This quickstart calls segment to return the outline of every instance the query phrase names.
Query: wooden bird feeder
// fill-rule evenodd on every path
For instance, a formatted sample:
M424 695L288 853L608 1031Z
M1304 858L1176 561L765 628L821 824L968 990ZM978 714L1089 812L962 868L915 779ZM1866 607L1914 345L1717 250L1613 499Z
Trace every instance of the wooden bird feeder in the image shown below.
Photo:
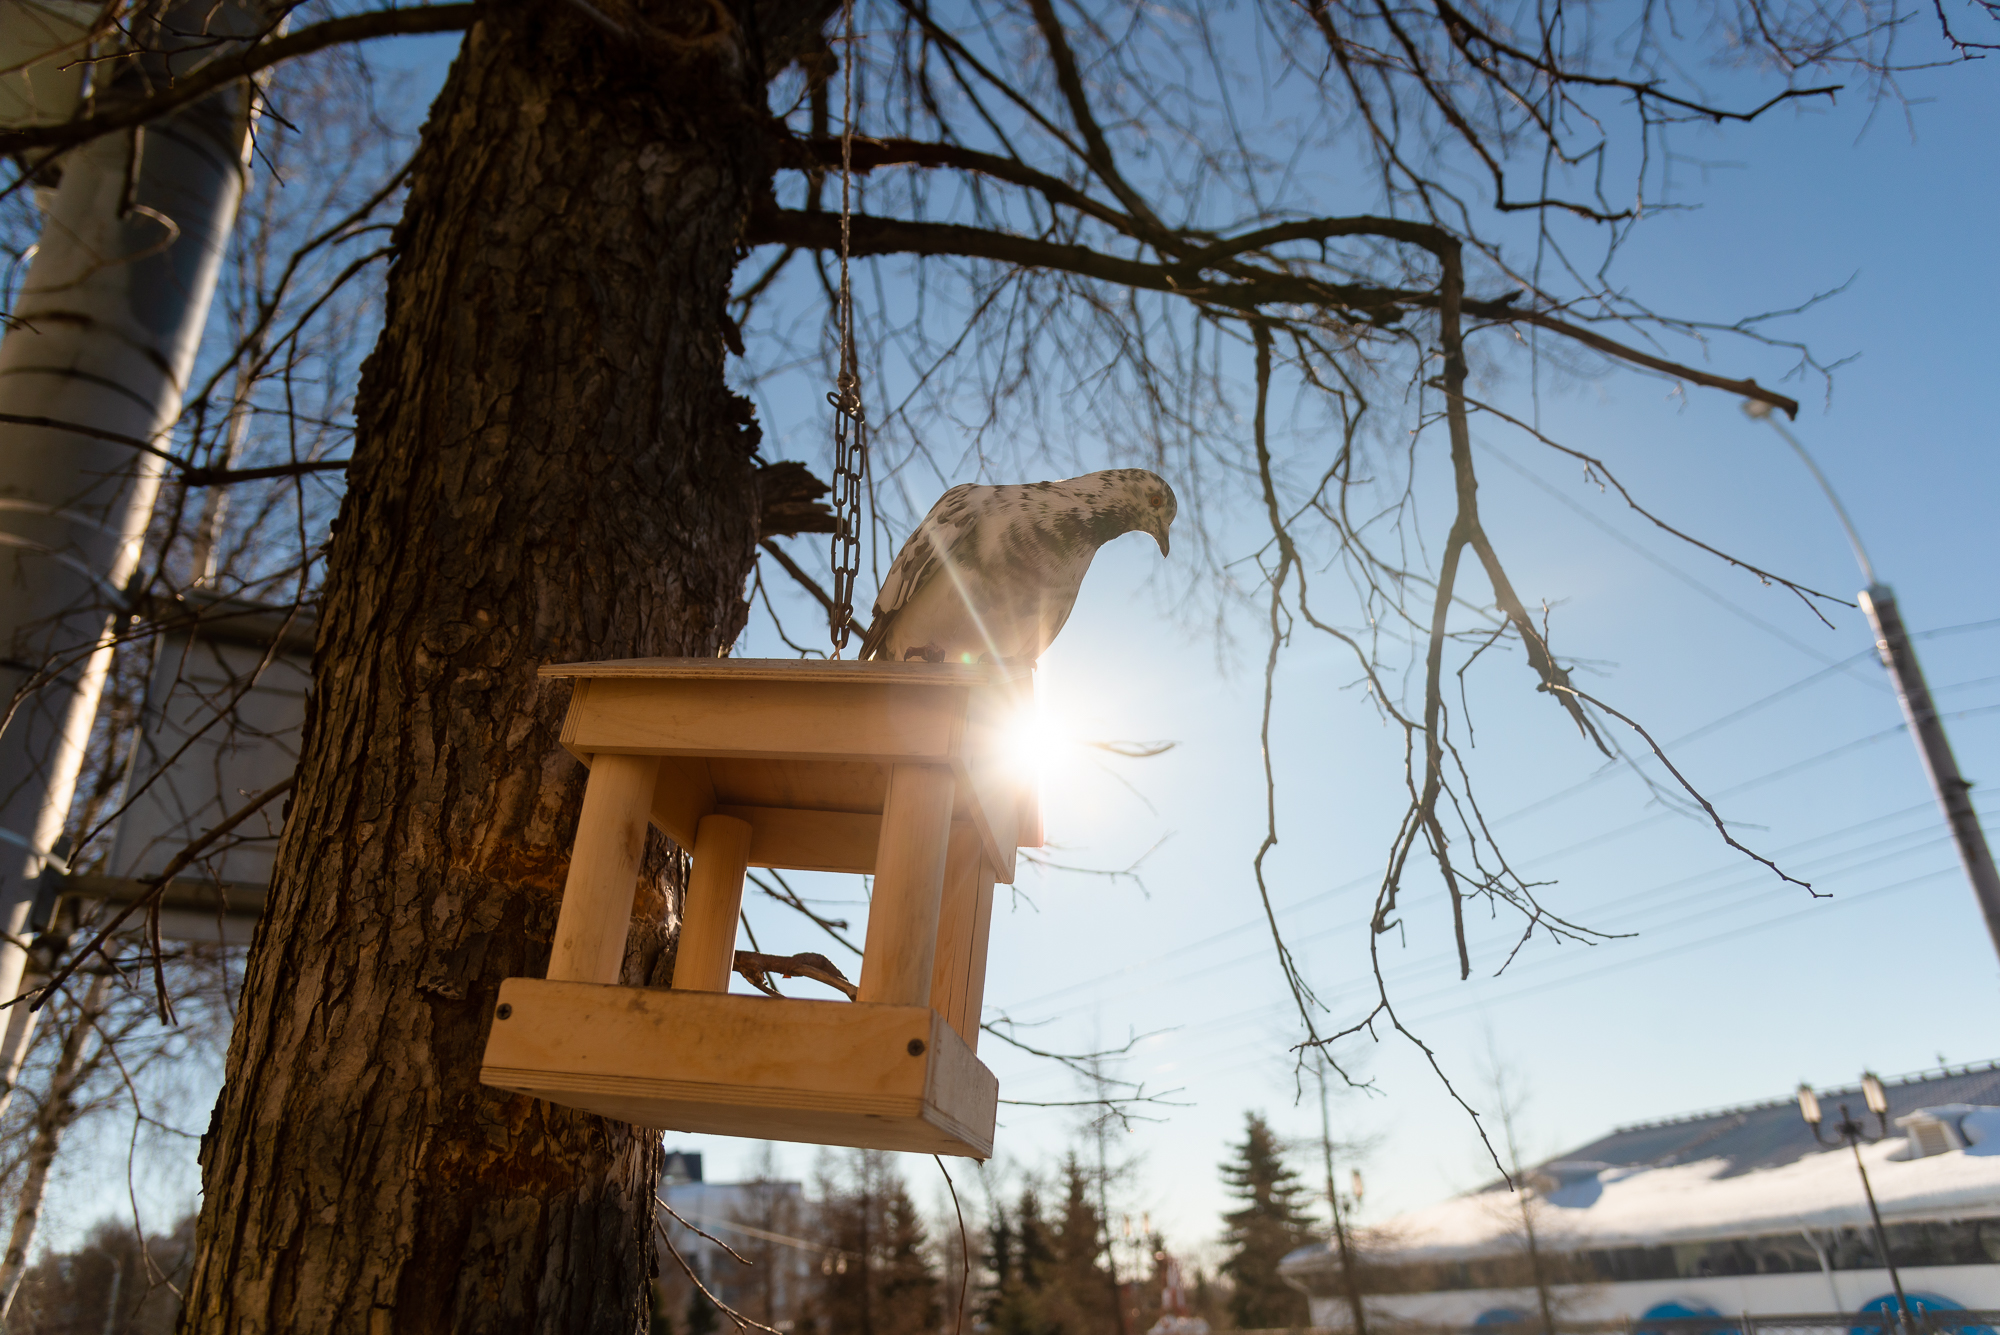
M645 1126L695 1132L987 1158L992 1148L999 1086L976 1056L994 883L1013 881L1017 847L1041 844L1037 795L1008 756L1008 734L1033 692L1028 671L953 664L771 660L651 659L547 666L540 675L576 682L561 741L590 771L547 977L503 981L481 1069L482 1083ZM728 994L746 867L873 874L874 885L855 1002ZM691 852L692 861L671 988L618 985L648 820Z

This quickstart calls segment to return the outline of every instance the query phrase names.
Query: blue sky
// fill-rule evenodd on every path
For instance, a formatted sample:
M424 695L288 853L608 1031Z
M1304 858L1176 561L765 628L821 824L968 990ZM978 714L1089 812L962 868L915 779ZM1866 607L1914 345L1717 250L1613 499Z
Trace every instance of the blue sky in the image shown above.
M1553 603L1558 648L1592 664L1584 683L1669 740L1757 704L1754 712L1671 752L1750 842L1833 896L1816 901L1723 847L1712 831L1654 806L1630 774L1609 775L1516 662L1491 670L1470 700L1480 732L1473 763L1511 854L1558 913L1627 937L1595 946L1530 944L1502 978L1505 926L1474 923L1474 980L1457 982L1434 880L1412 873L1403 935L1381 941L1398 1004L1475 1107L1489 1107L1482 1073L1497 1053L1525 1089L1524 1150L1548 1155L1624 1122L1783 1094L1793 1085L2000 1057L1992 1023L2000 971L1857 611L1831 608L1829 630L1793 599L1666 537L1518 431L1477 423L1485 517L1525 599ZM1913 631L1940 631L1920 647L1965 773L2000 785L2000 625L2000 596L1988 313L2000 305L1994 219L2000 216L2000 81L1976 66L1915 77L1909 110L1851 99L1690 142L1721 166L1684 168L1696 209L1648 219L1621 259L1623 283L1672 311L1729 319L1849 285L1785 327L1840 367L1830 393L1811 385L1796 429L1840 490ZM1134 1166L1121 1208L1148 1215L1184 1251L1212 1240L1224 1202L1215 1167L1252 1109L1293 1135L1317 1134L1317 1105L1299 1101L1288 1046L1298 1038L1249 872L1263 829L1257 627L1238 616L1234 652L1191 630L1151 543L1133 535L1103 551L1039 684L1052 719L1073 738L1172 739L1176 748L1153 761L1117 761L1071 747L1052 756L1044 787L1053 859L1108 869L1140 863L1138 879L1026 873L995 919L987 998L1046 1046L1084 1050L1139 1040L1116 1072L1174 1098L1114 1146ZM1539 420L1553 437L1602 457L1657 512L1749 560L1846 597L1860 584L1834 516L1780 440L1724 396L1612 371L1542 384ZM1366 977L1366 909L1399 808L1399 750L1329 649L1301 641L1281 665L1275 747L1281 841L1268 866L1281 924L1337 1023L1352 1018ZM1335 1098L1336 1135L1368 1142L1366 1219L1425 1203L1492 1176L1476 1131L1408 1043L1391 1037L1341 1050L1374 1090ZM1044 1169L1077 1137L1075 1110L1003 1108L998 1166ZM1077 1099L1073 1078L987 1041L1005 1099ZM713 1178L746 1172L761 1146L714 1137L668 1137L708 1152ZM1785 354L1719 344L1714 369L1779 382ZM1503 357L1475 393L1529 412L1525 367ZM382 50L436 78L453 44L429 39ZM765 949L822 948L774 913L756 919ZM935 1166L914 1158L904 1168L922 1197L938 1198ZM822 886L859 925L866 911L851 883ZM784 1146L779 1164L804 1174L814 1151ZM788 437L784 450L823 464L813 439ZM756 628L738 652L784 652ZM162 1200L190 1179L161 1170ZM1975 789L1991 825L2000 801Z
M2000 972L1858 611L1832 607L1828 629L1792 598L1663 535L1519 431L1478 423L1483 513L1525 599L1555 603L1557 646L1596 665L1579 680L1670 740L1767 700L1741 721L1671 752L1748 842L1832 896L1816 901L1724 847L1711 830L1659 808L1630 774L1593 777L1599 762L1547 700L1521 689L1526 668L1495 669L1473 701L1487 809L1556 912L1630 937L1594 946L1533 944L1496 980L1507 933L1474 925L1474 980L1457 982L1441 900L1421 869L1410 877L1407 949L1383 940L1400 1007L1475 1107L1490 1108L1484 1074L1497 1053L1525 1090L1524 1151L1549 1155L1624 1122L1785 1094L1793 1086L2000 1056L1991 1026ZM1046 777L1050 832L1063 862L1122 869L1157 844L1133 881L1027 874L994 926L988 1006L1033 1024L1036 1044L1085 1050L1143 1037L1120 1071L1176 1098L1120 1142L1137 1164L1127 1200L1187 1249L1213 1238L1224 1203L1215 1168L1252 1108L1294 1135L1317 1135L1317 1102L1298 1102L1287 1048L1298 1036L1248 870L1262 832L1256 628L1244 619L1229 665L1181 624L1152 545L1132 536L1105 549L1041 678L1043 699L1075 737L1176 740L1158 760L1102 763L1075 751ZM1831 388L1808 384L1796 430L1840 490L1913 631L2000 621L1995 466L1983 317L2000 291L1993 251L2000 85L1976 67L1921 77L1917 105L1785 113L1690 145L1727 165L1686 169L1696 209L1648 219L1621 259L1623 283L1665 310L1723 319L1786 306L1846 282L1844 292L1783 326L1839 367ZM1850 599L1861 581L1832 512L1780 439L1725 396L1616 371L1542 386L1540 420L1550 436L1604 458L1650 508L1743 558ZM1367 965L1363 922L1399 805L1397 740L1380 726L1335 653L1301 642L1280 667L1277 738L1280 844L1269 865L1282 924L1337 1020L1352 1019ZM1392 1037L1343 1050L1375 1090L1336 1098L1337 1135L1370 1142L1366 1218L1425 1203L1493 1176L1475 1131L1410 1045ZM1920 650L1968 777L2000 776L2000 624L1927 637ZM1073 1110L1003 1108L1000 1161L1045 1168L1076 1136ZM986 1043L1006 1099L1078 1098L1072 1077ZM1720 344L1712 369L1778 383L1789 358ZM1529 387L1520 365L1502 365L1474 391L1525 415ZM718 1176L747 1163L750 1146L671 1136L708 1149ZM915 1160L906 1169L920 1188L937 1170ZM780 1160L803 1171L812 1151L791 1149Z

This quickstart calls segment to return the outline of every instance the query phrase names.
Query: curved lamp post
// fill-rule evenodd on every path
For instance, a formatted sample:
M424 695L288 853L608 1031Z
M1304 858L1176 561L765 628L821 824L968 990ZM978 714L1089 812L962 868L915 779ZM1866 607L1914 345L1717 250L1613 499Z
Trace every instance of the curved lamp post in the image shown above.
M1796 1096L1804 1119L1809 1124L1818 1143L1831 1149L1846 1144L1853 1152L1872 1220L1877 1247L1891 1278L1903 1331L1914 1335L1915 1328L1910 1307L1888 1245L1883 1224L1864 1163L1859 1153L1860 1143L1875 1143L1889 1136L1887 1095L1879 1079L1872 1073L1863 1073L1862 1090L1867 1106L1877 1117L1878 1131L1874 1136L1867 1134L1863 1125L1852 1117L1846 1104L1840 1104L1840 1121L1833 1129L1833 1139L1822 1133L1822 1114L1818 1098L1809 1085L1801 1084Z
M1851 518L1830 483L1800 441L1772 414L1769 405L1745 401L1744 410L1749 417L1767 422L1800 458L1830 502L1843 527L1867 585L1857 599L1875 631L1878 655L1891 675L1904 715L1941 807L1996 951L2000 953L2000 876L1970 795L1971 783L1962 777L1890 587L1879 580Z

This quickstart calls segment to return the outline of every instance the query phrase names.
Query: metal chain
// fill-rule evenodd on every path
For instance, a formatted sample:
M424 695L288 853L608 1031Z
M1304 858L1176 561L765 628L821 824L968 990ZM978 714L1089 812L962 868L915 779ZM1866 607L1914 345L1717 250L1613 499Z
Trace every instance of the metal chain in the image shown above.
M861 508L867 468L868 434L853 334L853 310L849 271L850 247L853 113L854 0L847 0L844 9L842 169L838 305L836 315L839 356L838 389L826 396L834 411L834 462L831 505L836 520L830 555L833 574L831 637L836 659L848 643L853 621L854 587L860 564Z

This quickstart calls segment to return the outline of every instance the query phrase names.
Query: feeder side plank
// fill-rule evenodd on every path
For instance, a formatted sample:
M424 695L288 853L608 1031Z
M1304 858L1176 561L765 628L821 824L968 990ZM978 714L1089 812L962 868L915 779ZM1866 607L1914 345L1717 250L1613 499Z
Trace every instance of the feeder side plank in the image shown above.
M511 1018L493 1021L484 1065L738 1088L798 1103L823 1095L835 1099L921 1099L926 1084L924 1059L907 1051L911 1041L930 1039L930 1011L921 1008L633 987L607 987L510 978L502 983L498 1002L511 1005Z
M548 970L550 979L615 984L619 976L636 895L638 871L646 837L657 764L646 756L600 755L589 773Z
M536 674L542 678L604 679L611 678L813 681L866 681L886 683L905 688L949 686L1027 680L1032 669L981 664L894 662L881 660L809 661L797 659L722 659L708 658L641 658L540 665Z
M805 1142L986 1157L991 1151L998 1084L928 1008L568 984L516 978L503 980L479 1078L487 1085L647 1126Z
M1021 708L1032 707L1032 678L992 683L970 689L959 762L971 799L970 806L986 840L987 852L1000 882L1014 882L1017 847L1040 845L1038 805L1032 780L1024 780L1008 753L1008 743Z
M953 827L948 851L933 973L931 1005L969 1045L976 1041L963 1022L966 995L972 974L980 875L986 862L983 841L975 825L963 821Z
M651 812L652 821L684 850L693 850L700 819L716 810L716 796L705 759L695 757L666 757L662 756Z
M590 763L590 755L578 746L577 738L581 724L583 705L592 684L587 678L574 681L571 697L559 735L559 743L576 758L586 765Z
M932 1014L931 1055L924 1098L925 1119L971 1144L978 1152L974 1157L985 1158L991 1151L993 1131L997 1121L998 1080L976 1057L971 1048L936 1013Z
M750 866L827 872L873 874L881 827L880 816L858 813L726 805L717 808L717 812L748 822L752 832L748 861Z
M892 769L884 808L859 987L860 1001L929 1007L946 857L957 777L949 765L898 764Z
M842 758L944 763L953 757L962 721L963 689L908 691L877 683L685 680L596 678L572 705L573 747L593 753L610 751L778 759Z
M961 1022L957 1027L971 1050L976 1054L983 1012L983 993L988 961L991 923L996 879L992 866L982 858L978 874L969 974L960 1009Z

